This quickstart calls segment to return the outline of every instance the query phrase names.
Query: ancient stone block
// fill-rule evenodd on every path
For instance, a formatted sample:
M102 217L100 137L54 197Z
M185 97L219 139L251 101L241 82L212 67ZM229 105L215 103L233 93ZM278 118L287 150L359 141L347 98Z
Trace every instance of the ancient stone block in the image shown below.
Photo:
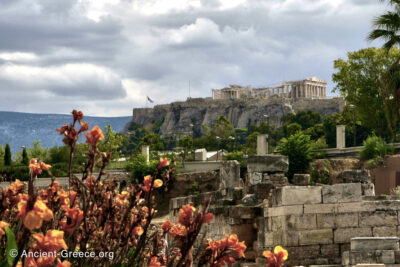
M373 236L376 237L390 237L397 236L397 227L393 226L394 227L386 226L383 226L379 227L373 227L372 232L373 230Z
M321 245L321 254L323 257L332 258L339 258L341 257L340 250L340 246L337 244L328 244L324 245Z
M304 207L304 212L305 214L312 213L332 213L337 212L338 208L338 204L305 204Z
M287 249L289 254L293 259L300 260L296 262L300 262L303 264L304 260L307 259L314 259L319 257L320 255L320 246L318 245L307 245L305 246L288 247L284 248Z
M283 206L267 208L266 206L264 209L264 217L269 216L279 216L286 215L303 214L303 205L292 205L290 206Z
M299 215L290 215L286 216L285 224L288 230L298 230L315 229L317 228L316 223L316 214L303 214Z
M275 217L270 217L271 221L271 227L272 231L282 230L286 230L286 216L273 216Z
M250 185L249 188L249 193L257 195L257 198L261 201L265 199L269 199L270 195L272 190L276 188L271 182L269 183L265 183L264 182L254 185Z
M395 262L395 256L394 251L390 250L376 250L374 251L350 251L349 255L350 257L350 264L353 265L363 263L361 264L371 263L375 263L394 264Z
M397 213L396 211L387 210L387 211L364 212L359 212L359 221L360 227L371 226L383 226L396 225L398 224Z
M321 203L322 199L321 198L321 186L284 186L284 187L273 190L272 195L272 202L274 206L296 205L299 204L316 204Z
M359 223L358 218L358 214L356 213L337 213L335 217L335 227L341 228L350 227L358 227Z
M240 164L235 160L228 160L230 161L225 161L223 162L221 167L220 168L220 188L230 188L239 187L240 185Z
M323 186L322 189L322 195L323 203L329 203L350 202L358 202L362 200L361 195L362 197L361 188L361 184L357 183L358 184L355 183L351 184L340 184Z
M364 211L364 207L363 207L361 202L351 202L349 203L338 203L337 206L337 212L342 213L351 212L355 212Z
M293 184L295 185L304 186L308 186L310 183L311 177L310 179L310 174L294 174L293 179Z
M263 174L259 172L251 172L253 173L249 173L249 184L252 185L256 185L262 182L263 176Z
M362 195L365 196L375 196L375 188L373 183L365 183L361 184L362 191Z
M266 155L264 156L250 156L248 159L247 170L248 168L248 173L255 172L263 172L274 173L278 172L287 173L289 164L288 159L286 156L276 155Z
M320 229L318 230L314 230L300 231L299 234L299 244L302 245L324 244L332 244L333 242L333 233L332 229Z
M356 237L351 239L351 251L365 251L386 250L399 250L399 238L397 237Z
M334 242L337 243L345 243L350 242L351 238L356 237L372 237L372 229L368 227L369 228L343 228L335 229L334 232Z
M365 169L360 169L362 170L356 169L348 169L350 170L346 170L340 173L339 174L337 178L338 179L342 180L345 183L366 183L370 182L370 178L371 178L369 170Z
M336 214L317 214L317 227L320 228L341 228L354 227L358 227L358 214L356 213L338 213Z

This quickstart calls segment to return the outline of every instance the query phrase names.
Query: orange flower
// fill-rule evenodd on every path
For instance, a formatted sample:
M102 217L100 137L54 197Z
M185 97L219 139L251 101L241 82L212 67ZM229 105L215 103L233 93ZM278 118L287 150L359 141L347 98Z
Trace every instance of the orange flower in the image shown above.
M4 235L5 233L4 228L8 227L9 225L9 223L2 221L0 221L0 237Z
M74 121L82 120L84 116L82 112L82 111L73 110L72 113Z
M35 159L31 159L29 167L31 169L33 177L35 177L40 174L41 174L43 170L50 170L48 169L52 166L48 164L43 163L45 162L39 161L39 162Z
M144 177L143 185L142 190L146 192L149 192L150 190L152 180L152 176L148 175ZM163 181L160 179L156 179L153 184L153 188L158 188L162 186L163 185Z
M67 249L68 247L64 240L64 233L63 231L55 230L48 230L45 236L44 237L43 233L39 233L33 234L33 238L36 239L37 243L36 242L35 248L45 251L58 251L63 248L63 249Z
M144 231L142 227L140 226L136 226L138 227L134 227L133 232L135 235L139 235L139 236L143 234Z
M89 128L89 124L85 122L81 121L80 122L81 127L79 131L80 132L84 132L88 130Z
M244 257L244 252L247 248L244 242L239 242L237 236L238 235L226 235L226 238L216 241L209 241L209 247L206 249L211 249L212 253L213 266L221 266L225 265L232 266L230 265L236 261L230 255L230 251L235 252L237 257L240 258Z
M52 210L50 210L42 200L38 199L37 199L34 205L33 209L26 213L27 200L21 200L18 204L18 210L19 214L22 218L25 227L31 230L40 228L42 226L43 220L48 221L49 221L53 218L53 214Z
M152 257L150 262L149 267L162 267L162 264L158 261L157 257Z
M164 222L161 226L162 230L163 228L164 233L165 233L169 232L172 226L173 226L171 222L168 220Z
M287 260L288 256L288 254L287 250L286 250L280 246L276 246L274 249L274 253L273 253L270 251L265 251L263 252L263 256L267 258L268 262L268 267L281 267L284 261Z
M196 212L196 207L195 209L191 203L190 204L184 205L180 210L178 217L178 222L182 224L182 225L189 226L192 219L192 215L195 210Z
M205 223L209 223L214 217L215 216L211 213L207 213L204 217L203 222Z
M76 207L70 208L67 206L63 206L64 212L65 210L66 217L70 219L70 223L68 225L68 220L66 219L64 219L60 221L60 225L62 226L63 230L69 234L70 234L74 231L76 227L83 219L83 211Z
M5 190L12 192L14 195L21 191L25 186L24 182L23 184L19 179L16 179L15 182L14 182Z
M86 138L87 138L86 143L90 144L95 147L98 141L99 140L104 140L104 136L101 129L97 126L95 126L91 131L85 134Z
M170 160L169 162L168 158L160 158L158 166L158 169L160 169L169 165L170 164Z
M187 230L186 227L178 223L178 224L173 225L170 230L169 233L171 236L172 237L180 236L184 236L187 234Z

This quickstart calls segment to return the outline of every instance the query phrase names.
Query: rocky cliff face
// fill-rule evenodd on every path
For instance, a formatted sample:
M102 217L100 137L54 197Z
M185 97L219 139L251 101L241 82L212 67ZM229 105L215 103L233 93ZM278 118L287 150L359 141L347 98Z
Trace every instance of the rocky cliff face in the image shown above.
M141 108L133 110L133 122L149 127L157 123L161 124L160 131L160 135L186 135L191 134L193 130L196 135L200 133L202 124L208 125L212 124L219 116L224 115L229 119L234 127L239 128L246 128L251 124L258 124L264 121L277 126L281 126L281 120L282 116L289 113L293 114L301 110L312 110L323 115L336 113L342 110L344 103L341 98L325 99L290 99L282 98L260 99L213 100L209 99L198 98L196 99L190 99L184 102L176 102L165 105L158 105L153 108ZM127 133L127 126L123 132Z

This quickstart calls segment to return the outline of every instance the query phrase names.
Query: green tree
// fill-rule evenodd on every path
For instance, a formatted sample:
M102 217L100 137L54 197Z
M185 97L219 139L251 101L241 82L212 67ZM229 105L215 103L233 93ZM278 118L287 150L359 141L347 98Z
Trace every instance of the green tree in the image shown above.
M333 81L337 84L333 91L339 91L342 96L344 96L346 103L354 105L357 120L355 124L375 130L376 134L387 139L391 139L393 135L387 125L392 125L388 121L385 112L385 104L382 92L382 79L386 74L389 67L393 65L400 56L400 50L396 48L391 49L389 52L385 49L373 48L368 48L353 52L348 53L347 59L339 59L334 61L334 67L337 71L333 75ZM390 99L390 95L386 98Z
M48 150L42 146L41 147L40 141L36 141L32 143L32 144L27 150L28 156L31 158L36 158L42 160L47 161L48 157Z
M104 140L99 142L98 146L100 150L100 151L104 151L111 152L112 154L112 159L114 160L118 160L120 156L120 149L122 145L123 139L123 137L115 132L116 131L113 131L112 127L110 124L107 126L105 126L104 135Z
M373 27L376 28L369 33L368 39L372 41L378 39L383 39L384 43L383 47L388 50L389 50L395 46L400 46L400 0L389 0L389 4L394 8L391 10L386 12L380 16L376 18L373 22Z
M151 133L147 133L142 139L138 146L139 150L143 145L147 145L150 146L150 150L153 151L159 151L163 149L164 147L160 137L158 134Z
M257 136L261 134L258 132L252 132L248 137L246 142L243 147L243 151L248 155L254 155L256 154L257 140Z
M286 127L287 136L290 136L296 134L299 130L300 132L302 128L300 124L293 122L295 123L291 123L288 125Z
M193 148L193 141L191 137L190 136L186 136L182 138L178 141L178 146L182 147L183 149L183 162L185 162L187 157L188 152L192 150Z
M320 114L311 110L302 110L304 111L300 111L295 114L287 114L282 117L282 123L285 124L296 123L300 125L302 130L308 129L316 124L320 123L322 122L322 118Z
M288 178L291 183L294 174L299 173L305 173L309 167L309 165L312 159L312 143L309 136L299 131L295 134L287 138L283 138L279 144L277 148L278 152L283 155L288 156L289 162Z
M3 165L4 163L4 157L5 151L4 146L0 145L0 165Z
M29 160L27 152L25 147L23 147L22 150L22 159L21 163L24 165L29 165Z
M4 159L4 165L7 166L11 166L12 162L11 157L12 157L11 150L9 144L6 144L5 148Z

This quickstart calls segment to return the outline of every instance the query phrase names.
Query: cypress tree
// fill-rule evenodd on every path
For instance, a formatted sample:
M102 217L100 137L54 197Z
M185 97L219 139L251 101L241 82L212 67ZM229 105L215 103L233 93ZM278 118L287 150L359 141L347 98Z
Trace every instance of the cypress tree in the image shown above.
M11 152L9 144L6 144L4 158L4 162L5 166L11 166Z
M22 164L25 165L29 165L29 161L27 152L25 147L23 147L22 154Z

